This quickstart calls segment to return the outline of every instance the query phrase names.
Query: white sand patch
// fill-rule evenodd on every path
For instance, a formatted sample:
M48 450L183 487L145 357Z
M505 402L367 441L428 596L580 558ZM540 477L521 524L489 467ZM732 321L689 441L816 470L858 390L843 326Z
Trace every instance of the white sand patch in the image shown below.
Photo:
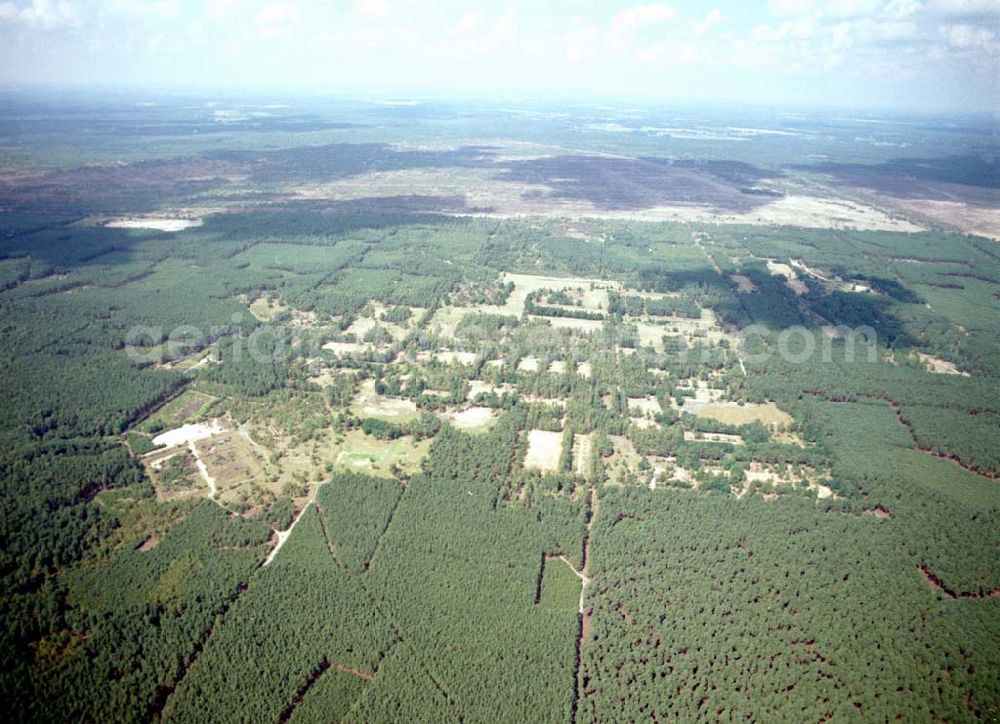
M628 398L628 406L630 411L637 411L643 414L649 414L656 415L661 413L662 409L656 397L652 396L647 396L643 398Z
M519 361L518 366L518 370L532 372L538 371L539 367L539 359L535 357L522 357Z
M528 434L528 447L523 466L528 469L534 468L549 471L557 470L560 456L563 437L564 433L540 430L531 430Z
M825 499L829 498L833 496L833 491L828 487L824 485L818 484L810 484L810 489L816 490L817 498L820 499Z
M152 441L154 445L166 447L173 447L178 445L190 443L223 433L228 431L222 421L218 418L202 423L192 423L158 434Z
M471 380L469 383L469 391L467 399L471 400L475 399L478 395L485 393L496 393L498 396L504 393L513 391L513 386L506 384L496 385L479 380Z
M808 288L798 277L795 271L791 265L769 259L766 261L768 271L774 276L782 276L786 278L786 285L794 291L798 296L808 292Z
M329 350L339 355L356 353L362 351L367 347L364 345L359 343L345 342L336 342L332 341L324 344L323 349Z
M190 452L193 456L197 467L201 476L206 483L209 489L209 497L214 499L218 492L217 483L213 476L209 472L207 467L203 461L193 441L189 440L187 444Z
M450 364L457 363L465 365L473 364L476 360L477 356L474 352L458 351L440 351L434 353L434 358L445 364Z
M647 429L653 427L659 427L659 424L653 420L643 417L631 417L629 421L638 427L638 428L643 429Z
M352 322L345 332L354 334L358 340L363 340L365 334L376 326L376 320L368 317L359 317Z
M683 397L683 405L679 405L673 400L672 407L692 413L697 415L699 410L709 404L720 401L724 395L724 390L709 387L704 380L697 380L693 389L694 393L694 397ZM681 388L692 389L689 381L687 385L683 383L678 386Z
M411 400L399 398L379 396L378 399L369 401L362 405L362 411L369 415L394 417L415 414L417 409L415 403Z
M489 408L483 407L472 407L462 411L453 413L448 413L444 418L454 426L459 429L474 429L483 428L487 426L497 419L497 415L495 411Z
M187 229L202 226L203 220L199 218L194 219L174 218L131 217L113 220L104 225L109 228L157 230L167 232L178 232Z
M414 401L407 399L378 395L374 390L374 380L365 380L361 385L354 401L355 407L360 409L361 414L379 417L394 417L407 416L416 414L417 409Z
M442 337L450 338L454 338L455 329L463 317L470 313L481 310L479 308L457 307L446 305L439 308L433 316L428 325L428 331Z
M809 228L828 228L911 232L924 231L923 227L902 219L892 217L879 209L843 199L825 198L797 195L788 195L743 213L730 213L720 212L704 206L660 206L641 211L613 212L598 212L594 214L612 218L631 218L654 221L670 221L793 226Z
M917 352L917 356L929 372L937 374L955 375L969 377L969 373L959 370L955 364L946 360L922 353Z

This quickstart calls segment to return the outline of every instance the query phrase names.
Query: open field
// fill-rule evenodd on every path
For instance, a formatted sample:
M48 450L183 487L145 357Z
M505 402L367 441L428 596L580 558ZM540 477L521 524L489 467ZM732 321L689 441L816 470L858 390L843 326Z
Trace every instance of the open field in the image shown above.
M211 405L218 399L214 396L194 390L188 389L170 401L150 416L144 424L145 429L157 425L163 428L172 428L196 419L206 412Z
M415 442L408 438L402 438L391 441L383 441L377 440L358 431L353 431L345 436L343 441L335 451L334 460L336 466L345 469L364 472L372 475L391 476L393 467L397 467L404 473L413 474L419 471L421 461L427 452L431 440Z
M443 419L458 429L469 432L477 431L481 432L489 429L499 419L497 414L493 409L482 407L471 407L462 411L443 414Z
M557 470L563 437L563 433L540 430L529 430L528 435L528 447L524 463L525 468L532 468L547 471Z
M214 480L219 494L224 500L228 492L239 487L262 481L262 468L258 459L246 438L237 432L229 432L196 442L198 454L209 474Z
M699 407L694 413L700 417L710 418L730 425L741 425L753 422L759 422L767 426L778 425L787 425L792 421L792 417L772 403L761 404L753 403L747 403L740 405L734 402L712 402Z
M374 390L374 381L365 381L360 387L354 399L351 409L358 415L362 417L368 416L399 421L406 421L416 416L417 410L415 403L410 400L379 395Z

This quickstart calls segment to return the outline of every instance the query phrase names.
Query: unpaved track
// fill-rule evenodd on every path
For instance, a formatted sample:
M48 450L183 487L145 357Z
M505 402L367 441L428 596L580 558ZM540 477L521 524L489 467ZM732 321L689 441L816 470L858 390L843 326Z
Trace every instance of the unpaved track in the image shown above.
M316 491L314 491L313 495L302 510L296 517L287 530L276 533L278 541L261 566L266 568L273 560L290 536L294 528L302 518L305 513L312 505L315 499Z
M188 448L194 459L201 475L207 484L209 489L209 497L214 500L218 492L216 480L209 473L207 467L201 458L199 453L193 441L188 441Z

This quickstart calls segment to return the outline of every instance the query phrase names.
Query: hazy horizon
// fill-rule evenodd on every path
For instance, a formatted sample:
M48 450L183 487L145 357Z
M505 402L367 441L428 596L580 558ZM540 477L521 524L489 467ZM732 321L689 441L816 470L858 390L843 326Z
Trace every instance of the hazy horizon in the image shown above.
M912 112L993 112L1000 106L1000 5L989 0L857 0L844 1L776 0L767 3L603 2L587 8L559 0L539 7L525 2L421 3L410 0L359 0L355 2L192 0L10 0L0 3L0 37L4 38L0 84L7 87L42 87L203 92L319 93L324 95L569 100L605 99L618 102L848 108Z

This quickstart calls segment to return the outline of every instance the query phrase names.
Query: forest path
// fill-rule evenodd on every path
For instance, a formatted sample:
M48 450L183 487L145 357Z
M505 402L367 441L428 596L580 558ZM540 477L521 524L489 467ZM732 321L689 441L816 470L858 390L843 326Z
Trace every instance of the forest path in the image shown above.
M290 536L295 527L302 518L306 512L313 504L317 495L319 485L314 490L310 499L285 531L276 532L278 541L275 546L264 561L261 567L267 567L273 560Z
M248 431L248 423L244 423L238 427L238 432L254 450L256 452L261 456L264 461L268 460L266 450L256 441L251 437Z
M209 472L198 451L193 441L188 441L188 449L194 458L200 474L206 483L209 489L209 497L214 500L218 492L217 483L213 476Z
M702 243L702 238L700 234L696 232L692 232L692 238L695 244L705 256L713 269L719 276L724 278L722 271L714 258L705 248ZM736 356L741 370L744 377L747 377L747 371L742 358L737 351Z

